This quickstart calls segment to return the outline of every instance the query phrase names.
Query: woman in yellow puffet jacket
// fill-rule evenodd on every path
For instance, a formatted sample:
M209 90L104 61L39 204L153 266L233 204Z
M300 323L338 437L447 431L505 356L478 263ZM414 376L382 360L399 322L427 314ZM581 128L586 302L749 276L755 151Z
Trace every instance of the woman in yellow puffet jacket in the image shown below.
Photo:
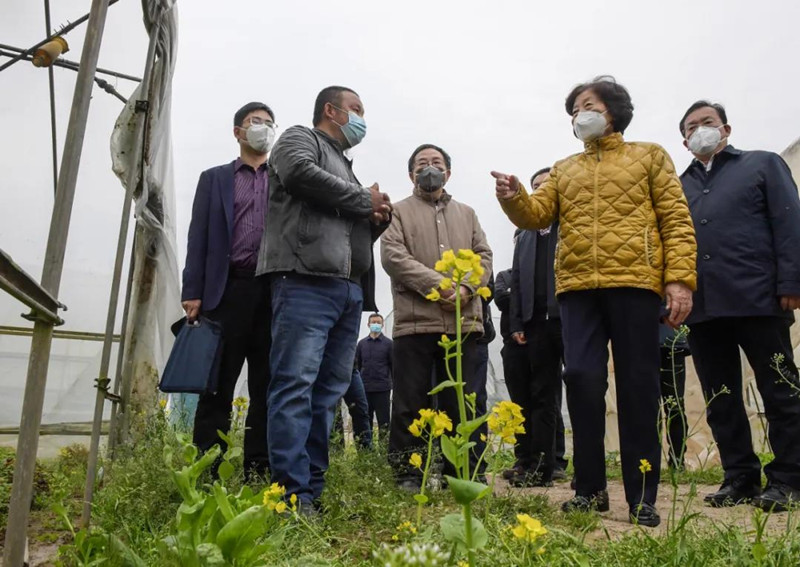
M565 351L565 379L574 439L575 497L563 504L563 510L609 510L606 486L604 441L608 351L607 344L611 341L615 372L623 480L632 523L654 527L661 522L655 507L660 468L659 405L659 321L662 296L666 295L669 325L679 326L691 311L692 293L696 286L696 243L689 209L672 162L665 150L654 143L625 142L622 135L633 118L633 105L626 89L608 76L575 87L565 101L575 136L584 142L584 151L555 163L548 179L530 196L515 176L494 172L496 195L509 219L521 229L540 229L559 221L559 242L556 253L556 291L560 307Z

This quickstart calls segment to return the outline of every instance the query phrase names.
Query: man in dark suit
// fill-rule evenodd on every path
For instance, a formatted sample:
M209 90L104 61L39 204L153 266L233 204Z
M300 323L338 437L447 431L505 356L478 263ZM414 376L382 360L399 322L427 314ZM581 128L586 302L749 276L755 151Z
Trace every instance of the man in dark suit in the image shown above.
M685 146L696 157L681 176L695 228L697 244L697 285L692 312L686 321L690 330L688 341L707 405L706 417L720 453L725 479L719 490L704 497L705 502L714 507L731 506L750 501L767 511L782 512L800 503L800 406L798 373L789 330L800 302L800 201L791 170L779 155L766 151L741 151L727 143L732 131L724 106L703 100L691 105L679 123ZM750 425L744 405L740 347L752 368L769 427L768 436L775 459L762 468L768 484L762 494L761 481L762 465L752 446Z
M268 278L255 276L259 246L263 234L268 195L267 156L275 136L274 112L263 103L252 102L239 109L234 116L233 134L240 147L240 157L230 163L208 169L201 174L195 196L188 238L186 265L183 274L182 305L190 322L201 315L219 323L223 330L223 343L217 392L201 394L195 416L193 441L202 452L219 442L225 449L225 444L218 436L217 430L227 433L230 427L231 409L236 384L245 360L248 364L248 388L250 403L246 420L244 455L246 473L264 475L268 468L266 394L270 376L268 358L271 340L270 333L271 312Z
M512 341L527 347L530 374L513 374L507 384L512 400L520 405L526 418L526 434L518 436L516 472L509 482L517 486L534 486L549 485L552 480L565 478L563 423L560 419L561 407L561 370L563 362L563 343L558 305L555 298L554 265L558 226L536 231L521 231L516 242L513 259L509 322ZM549 167L536 172L531 178L532 190L536 190L549 176ZM560 454L557 459L557 432L560 433Z

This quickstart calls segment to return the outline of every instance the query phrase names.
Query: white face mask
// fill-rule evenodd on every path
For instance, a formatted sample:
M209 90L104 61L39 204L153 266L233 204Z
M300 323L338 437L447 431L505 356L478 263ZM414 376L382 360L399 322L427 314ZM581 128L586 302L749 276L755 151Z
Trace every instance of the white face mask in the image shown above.
M274 143L275 137L275 128L265 124L251 124L246 131L246 135L247 141L251 148L257 152L264 154L268 153Z
M722 135L720 131L720 127L699 126L688 140L688 148L694 155L706 156L712 153L719 145L722 139Z
M604 116L605 112L601 113L596 111L580 111L575 118L573 124L573 131L578 138L585 142L593 140L602 136L607 126L607 122Z

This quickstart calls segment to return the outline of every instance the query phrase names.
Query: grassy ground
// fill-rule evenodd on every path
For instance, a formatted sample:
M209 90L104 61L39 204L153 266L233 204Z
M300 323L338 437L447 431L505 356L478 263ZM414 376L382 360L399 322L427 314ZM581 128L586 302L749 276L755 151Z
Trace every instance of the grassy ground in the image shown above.
M568 483L549 489L514 490L498 481L493 498L478 501L475 512L490 533L489 543L477 556L477 565L505 566L543 564L551 565L654 566L800 566L800 514L763 515L748 507L713 511L702 506L702 492L722 481L719 467L681 473L674 478L663 478L659 508L665 523L655 531L627 524L616 457L610 454L608 468L613 509L608 514L561 514L557 505L569 495ZM448 492L433 490L418 532L402 526L405 521L415 522L416 504L411 496L396 489L382 450L358 453L351 449L334 453L323 499L325 512L319 521L307 524L288 514L274 529L274 544L262 564L272 566L336 566L411 565L397 558L403 554L427 553L435 557L434 544L448 556L438 519L459 509ZM156 427L133 446L120 453L112 468L105 464L93 511L93 526L127 544L148 565L170 565L159 542L174 532L175 515L181 500L162 458L165 444L178 447L173 435ZM51 508L62 503L74 523L80 512L86 457L83 447L64 449L58 459L41 464L31 525L31 548L50 557L37 564L88 565L99 559L74 544L71 532ZM549 532L537 540L536 546L526 546L514 537L508 527L516 523L516 514L527 514L541 521ZM13 454L0 454L0 531L4 531ZM455 563L430 559L414 565L450 565ZM233 490L243 482L240 473L227 482ZM111 558L104 565L124 565L122 560ZM405 550L404 546L423 545L424 551ZM533 551L543 545L542 554Z

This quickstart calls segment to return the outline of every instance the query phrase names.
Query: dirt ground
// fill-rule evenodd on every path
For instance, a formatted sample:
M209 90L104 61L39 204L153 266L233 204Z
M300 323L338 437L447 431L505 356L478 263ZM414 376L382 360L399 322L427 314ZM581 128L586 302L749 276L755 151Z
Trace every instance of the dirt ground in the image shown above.
M603 526L588 537L606 538L605 531L612 539L633 531L644 530L654 535L666 532L669 528L673 491L672 486L660 484L658 501L656 506L662 519L661 525L656 528L637 527L631 524L628 517L628 507L621 480L609 480L608 485L610 511L599 514ZM706 520L710 523L723 523L730 526L737 526L745 530L754 530L753 515L755 508L749 505L744 505L728 508L714 508L704 505L703 496L718 489L718 485L695 485L696 494L690 495L691 485L678 485L675 524L686 514L700 513L702 522ZM556 483L552 488L530 488L524 489L514 488L498 478L495 491L500 494L510 490L517 493L545 494L552 505L559 505L573 496L575 492L570 489L569 482ZM767 533L777 533L785 531L790 520L795 527L800 521L800 515L783 513L770 515L767 521Z

